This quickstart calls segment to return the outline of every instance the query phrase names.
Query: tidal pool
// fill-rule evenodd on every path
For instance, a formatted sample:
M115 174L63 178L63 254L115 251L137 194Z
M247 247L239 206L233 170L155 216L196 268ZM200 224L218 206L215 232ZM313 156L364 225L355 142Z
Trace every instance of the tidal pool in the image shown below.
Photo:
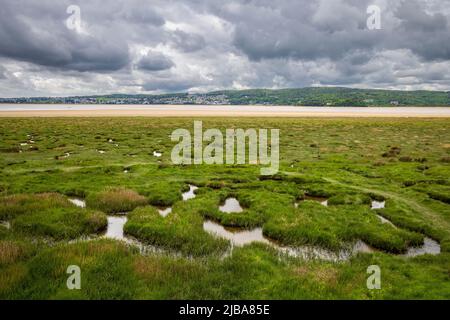
M312 245L304 245L296 247L287 246L283 246L273 240L267 238L263 235L262 228L256 228L251 230L247 230L235 228L226 228L218 223L207 219L203 224L203 229L210 234L229 240L233 246L241 247L254 242L258 242L267 244L275 248L280 252L289 256L309 260L317 259L321 260L337 262L342 261L346 261L359 253L371 253L381 251L372 247L361 240L358 240L352 244L348 244L345 248L338 251L334 251L324 248ZM439 243L425 236L424 245L417 247L410 247L405 254L399 256L413 257L425 254L430 254L435 255L440 254L441 251Z
M281 246L276 242L267 238L263 235L262 228L256 228L251 230L247 230L234 228L227 228L211 220L206 220L203 225L203 229L207 232L213 235L229 240L233 246L241 247L254 242L262 242L275 248L280 252L289 256L301 258L309 260L312 259L319 259L329 261L344 261L348 259L359 252L373 252L374 250L362 241L358 241L352 246L346 249L336 252L322 248L308 245L296 247Z
M441 248L440 244L436 241L428 237L424 237L424 243L422 246L418 247L409 247L405 255L403 256L409 257L413 257L426 254L437 255L441 253Z
M239 213L243 211L243 209L240 205L239 201L235 198L229 198L227 199L226 199L224 204L221 206L219 208L220 211L226 213Z
M196 196L194 192L194 191L198 189L198 187L193 185L189 185L189 191L182 193L182 199L185 201L195 198Z
M203 223L203 227L205 231L211 234L224 238L228 240L235 246L243 246L250 243L255 242L260 242L270 244L270 241L264 237L262 232L262 228L256 228L252 230L236 229L226 228L219 224L210 220L208 220Z

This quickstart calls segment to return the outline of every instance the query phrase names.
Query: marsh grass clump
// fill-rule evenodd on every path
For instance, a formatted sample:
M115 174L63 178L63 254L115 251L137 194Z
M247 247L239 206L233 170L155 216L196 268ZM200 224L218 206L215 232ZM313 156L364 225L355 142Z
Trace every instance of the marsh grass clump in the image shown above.
M19 260L29 256L32 251L32 246L23 242L12 240L0 240L0 267L17 262Z
M49 208L49 209L22 215L13 220L11 224L14 232L18 232L28 236L32 235L35 236L50 237L57 240L71 239L75 239L84 235L89 235L97 233L105 229L107 225L106 215L101 212L76 208Z
M44 211L50 208L58 207L69 208L73 206L68 200L67 198L60 194L54 193L45 193L41 194L20 194L2 197L0 197L0 220L6 220L13 219L18 216L27 213L32 213L40 211Z
M371 199L368 195L362 194L339 194L328 199L328 205L370 205L371 203Z
M269 219L289 209L295 197L288 194L279 194L265 190L264 188L254 189L249 189L235 190L225 189L218 191L211 191L202 195L200 198L204 203L199 212L206 219L210 219L218 222L224 226L229 227L252 228L261 226ZM225 200L229 198L236 198L243 209L243 212L231 213L227 213L219 211L219 206L224 204Z
M436 221L425 218L416 214L402 203L397 201L387 199L385 208L378 210L379 214L385 217L397 226L415 232L422 234L439 241L445 241L446 239L450 239L450 234L449 230Z
M315 245L331 249L336 251L345 248L348 243L360 240L378 249L394 253L402 253L411 245L423 244L423 237L419 234L405 230L383 225L367 205L348 205L342 204L338 206L325 207L316 202L308 201L300 203L297 209L283 215L274 217L264 224L263 231L265 235L286 245Z
M180 252L186 255L199 256L222 253L227 248L228 244L224 239L217 239L207 233L203 229L203 219L198 213L200 201L194 204L195 199L188 202L184 202L179 205L174 207L172 213L164 219L154 207L144 207L136 209L128 215L128 220L124 228L125 233L130 235L146 243Z
M181 192L189 190L189 186L185 186L182 182L176 182L161 181L157 182L154 182L150 185L145 186L141 192L141 194L145 195L148 199L149 204L156 206L166 207L171 206L176 202L182 199Z
M102 211L108 213L115 213L128 212L140 206L144 206L148 204L147 198L132 190L120 187L109 187L103 191L96 193L90 194L86 199L87 208L88 207Z
M46 237L50 237L57 240L70 239L74 239L83 235L87 235L99 232L105 228L107 224L106 217L103 213L77 208L64 196L56 193L45 193L43 194L19 194L0 198L0 219L10 221L11 227L9 233L20 234L27 238L31 236Z

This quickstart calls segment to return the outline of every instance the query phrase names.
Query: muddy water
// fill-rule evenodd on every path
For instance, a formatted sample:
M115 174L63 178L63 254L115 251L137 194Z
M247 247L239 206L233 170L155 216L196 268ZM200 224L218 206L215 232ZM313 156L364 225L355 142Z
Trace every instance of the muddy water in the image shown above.
M86 206L86 202L84 200L76 198L72 198L68 199L71 203L78 207L83 208L87 207Z
M182 199L185 201L195 198L196 196L194 192L194 191L198 189L198 187L193 185L189 185L189 191L182 193Z
M228 213L239 213L243 211L243 209L240 205L239 201L235 198L228 198L223 205L219 207L219 209L221 212Z
M170 214L172 212L172 208L170 207L166 208L159 208L158 210L159 214L163 217L167 217L169 213Z

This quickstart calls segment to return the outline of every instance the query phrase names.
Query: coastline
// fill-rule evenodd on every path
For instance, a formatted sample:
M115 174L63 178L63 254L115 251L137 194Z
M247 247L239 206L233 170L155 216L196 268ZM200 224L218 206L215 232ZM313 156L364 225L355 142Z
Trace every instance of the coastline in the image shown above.
M352 118L356 117L375 118L450 118L450 107L311 107L303 106L299 107L291 106L227 105L41 105L9 104L0 106L0 117L6 118L15 117L289 117L327 117L331 118L340 117Z

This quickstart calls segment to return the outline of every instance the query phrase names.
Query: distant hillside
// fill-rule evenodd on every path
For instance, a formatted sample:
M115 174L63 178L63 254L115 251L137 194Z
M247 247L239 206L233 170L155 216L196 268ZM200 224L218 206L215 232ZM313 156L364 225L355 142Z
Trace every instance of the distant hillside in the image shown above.
M283 89L275 90L266 89L234 90L217 91L204 94L195 94L181 93L157 95L126 95L120 94L97 96L82 96L59 98L44 97L28 98L6 98L0 99L0 103L24 103L79 104L83 103L96 104L201 104L220 105L234 104L251 105L255 104L262 105L285 105L308 106L390 106L394 105L403 106L450 106L450 92L428 91L404 91L361 89L335 87L317 88Z
M450 92L422 91L400 91L361 89L336 88L311 88L291 89L269 90L223 91L219 93L226 95L232 104L263 104L267 103L277 105L297 105L320 106L332 105L333 106L387 106L391 105L418 106L450 106Z

